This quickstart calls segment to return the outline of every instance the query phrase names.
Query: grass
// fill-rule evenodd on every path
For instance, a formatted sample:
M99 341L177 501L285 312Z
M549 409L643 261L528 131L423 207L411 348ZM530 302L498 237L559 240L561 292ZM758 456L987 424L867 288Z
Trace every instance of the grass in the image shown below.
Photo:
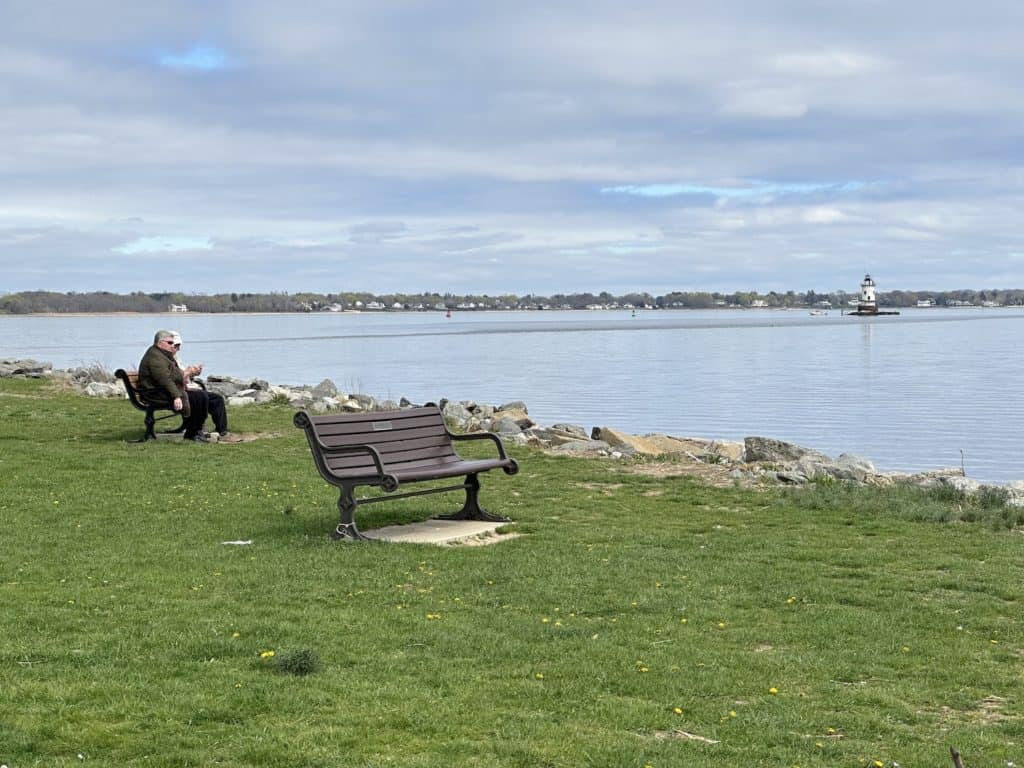
M93 400L52 390L41 382L6 380L0 382L0 617L0 763L16 768L39 765L164 766L844 766L950 764L948 746L957 745L970 767L1024 764L1022 584L1020 517L993 498L970 502L957 495L825 485L799 492L714 489L679 478L630 475L628 463L559 458L518 450L522 471L514 479L495 472L483 479L483 501L527 535L489 547L333 544L326 538L335 521L336 492L318 478L287 406L258 406L232 411L232 431L278 433L279 437L234 445L138 444L143 419L126 402ZM367 507L359 516L362 529L415 520L453 509L457 499L444 494Z

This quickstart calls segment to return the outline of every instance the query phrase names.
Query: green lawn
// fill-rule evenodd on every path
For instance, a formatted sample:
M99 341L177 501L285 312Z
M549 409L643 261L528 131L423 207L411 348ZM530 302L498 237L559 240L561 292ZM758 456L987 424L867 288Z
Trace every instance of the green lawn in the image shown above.
M233 430L279 435L238 445L128 444L142 433L142 416L123 401L92 401L37 382L2 380L0 386L0 763L13 768L41 765L154 766L792 766L952 766L947 748L956 744L969 767L1024 765L1024 637L1020 623L1024 540L1013 513L950 496L903 490L851 490L837 486L796 493L709 488L687 480L631 475L628 463L556 458L519 450L520 475L485 475L481 499L491 510L512 516L523 536L484 548L330 543L337 492L318 477L288 407L253 407L232 412ZM453 510L457 497L437 495L367 507L358 514L363 530Z

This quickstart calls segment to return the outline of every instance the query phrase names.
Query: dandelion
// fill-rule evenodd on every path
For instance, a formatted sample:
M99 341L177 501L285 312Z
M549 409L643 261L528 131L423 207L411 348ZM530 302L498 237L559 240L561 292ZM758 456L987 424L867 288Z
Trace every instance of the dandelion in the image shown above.
M541 620L541 623L549 623L550 621L551 620L547 617L543 617Z
M265 659L274 657L276 654L274 650L266 650L260 653L260 658Z
M544 678L544 674L540 672L536 672L538 673L535 673L535 679L539 680L543 680Z
M240 632L236 632L238 631L234 632L233 632L231 636L234 640L234 638L239 638L240 636Z
M790 596L786 601L787 604L791 604L795 603L797 598L794 596Z
M560 621L556 621L554 625L556 627L562 627L563 625L564 624Z
M884 768L884 764L883 762L878 760L874 760L871 765L875 767L873 768Z
M682 617L679 621L681 624L685 624L688 623L688 619L686 617Z
M728 714L730 718L733 718L737 717L737 712L734 710L729 710Z
M777 695L779 690L775 687L771 687L768 689L768 693L772 695Z
M673 710L674 713L678 715L682 715L683 713L683 709L679 707L675 707Z
M645 673L649 672L649 668L645 666L639 668L639 672L641 673Z
M426 615L426 619L429 620L436 620L441 618L441 615L436 613L427 613Z
M992 645L998 644L998 640L994 639L990 639L990 644L994 644Z
M717 626L721 629L726 627L726 623L724 622L718 622Z
M902 650L903 653L907 653L911 650L909 646L902 646L901 650Z

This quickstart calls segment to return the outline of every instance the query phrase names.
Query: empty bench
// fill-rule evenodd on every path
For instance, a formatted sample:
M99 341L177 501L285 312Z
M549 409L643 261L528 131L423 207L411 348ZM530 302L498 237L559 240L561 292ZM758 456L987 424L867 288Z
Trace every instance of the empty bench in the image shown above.
M479 473L499 468L509 475L518 473L517 461L508 457L499 438L491 433L454 434L448 430L439 407L424 406L399 410L352 414L311 415L301 410L294 416L294 424L305 432L316 467L324 480L340 489L338 505L340 520L331 537L337 539L364 539L355 522L356 505L464 489L466 494L463 508L440 519L469 519L503 522L509 519L488 513L479 506ZM491 440L496 444L498 458L475 460L461 458L455 450L454 442L480 439ZM461 476L465 478L463 483L400 493L396 493L403 485ZM354 489L359 486L378 487L387 494L356 499Z

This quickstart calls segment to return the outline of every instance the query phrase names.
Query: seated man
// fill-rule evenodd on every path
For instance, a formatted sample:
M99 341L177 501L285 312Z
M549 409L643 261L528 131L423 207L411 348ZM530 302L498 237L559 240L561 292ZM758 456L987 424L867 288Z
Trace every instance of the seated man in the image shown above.
M201 390L190 390L186 388L184 373L177 364L173 342L174 332L161 330L155 334L153 345L146 351L139 365L138 378L138 388L141 395L150 403L168 406L182 413L185 427L184 439L198 442L209 442L209 436L201 430L207 416L208 402L206 393Z
M208 412L213 421L215 430L221 439L229 435L225 397L216 392L206 391ZM170 330L177 364L182 369L187 390L192 391L204 389L192 381L193 378L199 376L204 368L202 364L184 366L177 356L180 351L182 340L179 332Z

